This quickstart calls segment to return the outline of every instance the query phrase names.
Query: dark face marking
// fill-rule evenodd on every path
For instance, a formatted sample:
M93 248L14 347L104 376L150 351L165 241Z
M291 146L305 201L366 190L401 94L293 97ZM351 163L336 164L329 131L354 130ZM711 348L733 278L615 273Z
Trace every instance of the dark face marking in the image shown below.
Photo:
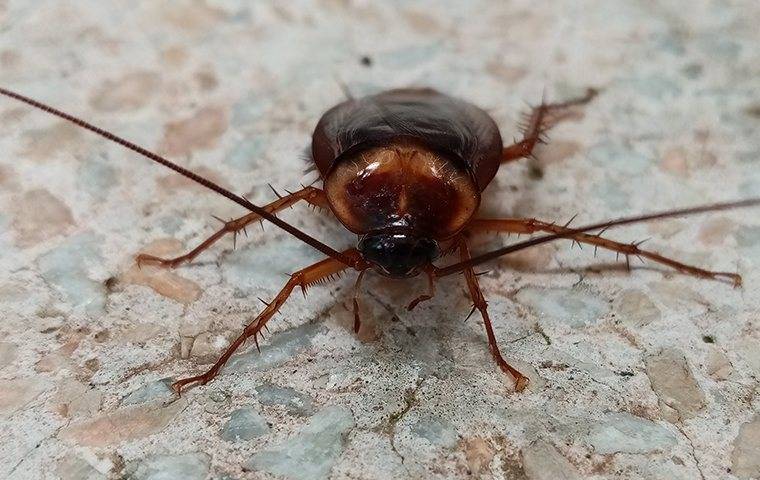
M423 267L430 264L440 254L437 242L428 238L415 236L411 234L401 233L381 234L368 234L361 239L358 248L364 259L370 262L382 274L394 278L406 278L416 276Z

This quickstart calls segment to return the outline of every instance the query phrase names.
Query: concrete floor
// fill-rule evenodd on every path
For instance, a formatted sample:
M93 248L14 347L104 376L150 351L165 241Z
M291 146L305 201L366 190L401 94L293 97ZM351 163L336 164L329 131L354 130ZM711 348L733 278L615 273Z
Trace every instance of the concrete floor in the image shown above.
M760 324L760 222L757 208L635 226L608 233L625 242L651 237L646 247L711 269L737 271L744 276L744 289L683 276L648 263L626 273L612 254L558 242L491 263L481 280L503 350L533 381L520 395L491 362L480 318L462 321L471 308L460 276L440 281L437 297L409 314L404 307L425 281L393 282L369 277L362 305L365 325L357 337L351 330L352 276L312 290L306 300L296 295L273 321L260 355L253 346L242 351L216 381L175 398L166 387L170 380L201 372L262 306L256 297L272 298L291 272L318 259L320 255L270 225L233 244L225 239L195 262L172 271L134 265L136 253L177 254L195 245L218 226L211 216L240 216L241 208L117 146L22 105L0 97L0 477L11 479L245 479L566 478L748 479L760 477ZM288 190L310 180L302 154L319 115L343 98L341 82L356 96L392 87L431 86L488 108L508 139L519 135L516 125L527 101L570 98L590 86L601 88L600 96L557 127L535 161L506 166L485 193L483 211L487 216L530 216L560 222L578 214L578 224L644 212L760 195L760 5L755 1L566 0L541 3L529 1L350 1L247 2L232 0L166 2L0 1L0 83L85 118L159 152L262 204L274 198L267 184ZM299 206L281 216L340 249L356 241L328 215ZM474 244L478 252L511 240L490 236Z

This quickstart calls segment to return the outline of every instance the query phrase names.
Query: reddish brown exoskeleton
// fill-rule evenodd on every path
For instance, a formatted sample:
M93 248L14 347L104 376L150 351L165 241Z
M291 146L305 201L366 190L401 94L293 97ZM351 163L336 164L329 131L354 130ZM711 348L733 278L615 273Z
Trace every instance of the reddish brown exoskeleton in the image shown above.
M483 319L491 353L500 368L514 377L516 391L526 387L528 379L505 361L500 352L473 266L506 254L562 238L631 256L643 257L697 277L726 280L739 287L742 278L735 273L709 271L670 259L632 244L619 243L600 236L609 227L683 215L758 205L759 198L625 218L576 228L524 218L490 219L477 217L481 194L502 164L530 156L543 135L564 110L589 102L597 93L591 89L584 97L558 104L543 103L526 115L523 140L505 147L497 125L487 113L476 106L429 89L399 89L359 99L349 99L327 111L317 125L312 138L311 157L322 178L323 188L306 187L261 207L141 147L75 117L8 90L0 89L0 93L65 119L166 166L247 208L251 213L231 221L189 253L169 260L141 254L136 260L171 267L190 261L227 233L235 234L246 226L263 218L325 254L327 258L294 273L279 293L245 329L206 373L176 381L173 387L179 392L186 384L204 384L213 379L236 350L252 336L258 349L257 336L297 286L304 290L347 269L358 271L357 288L365 272L372 270L387 277L408 278L423 273L428 276L430 292L415 299L408 309L434 296L435 279L455 273L463 272L474 307ZM330 210L347 229L359 235L358 247L339 252L274 216L277 212L300 201ZM526 234L546 231L546 235L471 257L467 242L467 236L487 231ZM460 262L441 268L432 265L437 258L458 252ZM358 300L354 298L355 331L360 327Z

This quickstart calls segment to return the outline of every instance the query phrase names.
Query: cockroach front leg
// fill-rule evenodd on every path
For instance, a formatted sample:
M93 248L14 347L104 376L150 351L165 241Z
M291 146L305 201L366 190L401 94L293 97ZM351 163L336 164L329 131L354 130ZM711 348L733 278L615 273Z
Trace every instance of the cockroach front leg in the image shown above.
M586 94L582 97L559 103L542 103L533 109L526 117L523 125L524 135L522 140L504 148L502 156L502 163L508 162L522 158L531 156L534 148L537 143L543 142L542 135L554 125L550 118L552 115L570 107L584 104L589 102L597 95L598 91L594 89L588 89Z
M627 264L630 269L629 258L633 256L649 259L653 261L670 267L683 273L697 277L718 280L728 280L736 287L741 286L741 276L735 273L727 272L711 271L683 263L656 253L639 248L640 243L625 244L604 238L599 235L595 235L583 233L575 233L567 236L569 240L580 243L590 244L597 248L604 248L625 256ZM490 231L495 232L525 234L530 234L538 232L546 232L560 234L572 232L571 228L531 219L475 219L468 226L468 231L474 233Z
M249 337L253 337L257 350L259 346L257 337L270 319L282 306L296 287L300 287L305 296L307 288L316 284L332 279L335 275L348 268L365 268L360 266L348 266L332 258L328 258L294 273L272 302L267 304L265 308L244 330L239 337L233 341L227 349L212 367L203 374L178 380L171 386L179 394L185 385L196 383L203 385L207 383L215 377L237 349L243 345ZM342 253L349 259L360 259L359 253L355 248Z
M257 213L250 213L242 217L225 222L223 227L189 252L176 258L166 259L142 253L135 258L139 266L144 263L151 263L166 267L173 268L183 263L192 261L202 252L211 246L218 240L227 234L232 233L236 238L238 233L252 223L262 219ZM323 191L314 187L307 187L282 197L277 200L263 207L268 213L275 213L303 200L316 207L328 208L327 200Z
M420 295L411 301L407 307L407 311L411 311L417 306L421 303L432 299L435 295L436 290L435 285L434 271L429 268L425 270L428 281L428 292Z
M529 382L528 378L513 367L504 359L499 349L495 335L487 309L487 304L481 290L475 272L471 266L463 270L474 308L478 310L483 318L491 354L499 367L502 371L511 375L515 380L515 391L523 391ZM460 242L460 256L462 262L470 259L470 253L466 242L463 238Z

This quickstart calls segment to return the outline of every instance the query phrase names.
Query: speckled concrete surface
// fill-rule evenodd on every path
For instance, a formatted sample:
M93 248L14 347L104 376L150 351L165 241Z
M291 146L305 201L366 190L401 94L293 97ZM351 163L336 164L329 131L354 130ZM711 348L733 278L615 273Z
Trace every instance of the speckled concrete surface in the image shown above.
M271 298L290 273L320 256L271 226L240 240L235 252L229 239L175 272L134 266L137 252L180 253L216 228L212 215L228 217L242 213L234 205L129 152L21 105L0 98L0 477L11 479L204 479L588 478L743 479L760 477L759 318L760 224L757 209L627 228L610 234L626 242L652 236L648 247L715 269L737 270L745 277L744 289L698 280L647 265L626 273L609 254L557 243L497 262L481 279L504 351L533 379L529 390L520 395L490 361L480 319L463 320L470 308L461 277L441 281L436 299L407 314L403 305L425 284L369 280L363 305L365 326L358 337L352 333L350 306L353 278L312 290L307 300L295 297L273 321L261 354L246 348L216 381L176 399L166 387L172 379L201 371L259 308L257 297ZM241 2L17 1L0 1L0 83L75 113L179 161L260 203L273 199L266 183L289 190L308 180L302 154L319 114L342 98L341 82L357 95L397 86L432 86L487 107L509 139L527 100L570 97L591 85L602 89L601 96L556 129L538 159L505 168L486 192L484 213L562 220L579 213L579 222L760 194L760 7L756 1L666 1L594 0L486 2L358 1ZM282 216L339 248L354 241L330 217L299 206ZM479 250L508 241L489 236L475 246Z

